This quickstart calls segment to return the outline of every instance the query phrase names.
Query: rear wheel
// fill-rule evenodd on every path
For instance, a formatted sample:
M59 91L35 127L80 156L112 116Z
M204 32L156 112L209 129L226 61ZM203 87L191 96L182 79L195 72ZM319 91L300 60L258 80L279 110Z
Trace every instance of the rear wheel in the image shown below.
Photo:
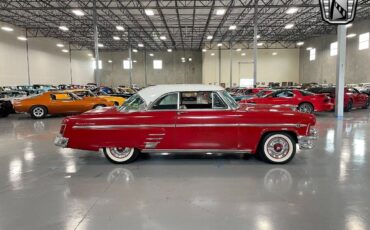
M132 162L138 157L139 153L139 151L138 150L134 148L114 147L110 147L108 148L104 148L103 150L105 155L107 159L113 163L119 164L123 164Z
M368 109L370 105L370 100L369 98L366 102L364 107L362 108L364 109Z
M97 105L96 105L92 108L94 109L106 107L105 106L104 104L99 104Z
M277 164L282 164L287 163L292 160L296 152L296 144L292 136L286 133L282 133L271 133L267 135L263 138L260 146L260 150L259 155L260 153L261 158L270 163Z
M33 106L30 110L31 117L35 119L40 119L45 118L48 112L47 113L47 108L45 106L37 105L38 106Z
M353 106L353 102L351 99L346 106L344 110L346 111L344 112L348 112L352 110Z
M305 102L303 103L302 103L298 106L298 110L301 112L306 113L312 113L314 110L314 108L312 104Z

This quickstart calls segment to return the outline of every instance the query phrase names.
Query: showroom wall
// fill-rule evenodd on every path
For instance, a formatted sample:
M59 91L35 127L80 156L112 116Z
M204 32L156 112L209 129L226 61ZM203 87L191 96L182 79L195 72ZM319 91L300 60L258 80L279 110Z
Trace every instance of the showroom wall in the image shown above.
M320 36L320 37L305 41L305 45L301 48L300 59L300 82L336 83L336 62L337 56L330 56L330 44L337 41L337 36L335 33L331 35ZM346 72L345 79L345 83L357 83L370 82L370 49L359 50L359 34L370 32L370 18L369 20L355 21L352 26L347 29L347 34L355 33L358 36L351 38L347 38ZM309 60L310 52L305 49L308 47L316 48L316 59L312 61Z
M167 51L157 52L146 52L143 50L138 50L138 52L132 52L133 67L132 72L132 83L141 86L145 86L145 74L147 79L147 85L185 83L202 83L202 55L200 51L190 51L192 50L165 52ZM102 51L100 55L102 62L101 79L101 83L108 86L129 85L129 70L123 68L123 60L127 60L129 56L128 52L108 52ZM162 60L162 69L153 69L153 60ZM182 57L185 57L185 62L182 61ZM146 65L145 62L145 56L146 58ZM150 56L151 53L154 56Z
M18 36L24 36L24 32L16 27L10 26L16 30L9 32L0 30L0 85L17 85L28 84L28 77L29 75L31 84L70 84L72 75L72 82L76 84L84 84L93 81L93 71L91 57L88 56L89 51L71 51L71 63L69 53L62 53L60 48L55 45L62 42L56 39L46 38L28 38L28 57L29 63L27 63L27 53L26 42L17 39Z
M299 83L299 49L264 49L260 48L258 51L257 74L257 82L265 82L266 85L270 82L290 82ZM234 86L239 85L241 78L253 79L253 49L243 49L240 51L232 50L232 71L230 72L230 50L225 49L221 49L221 83L225 83L227 87L230 85L230 74L232 75L232 82ZM203 83L208 84L219 84L219 49L215 49L213 50L207 50L203 55Z

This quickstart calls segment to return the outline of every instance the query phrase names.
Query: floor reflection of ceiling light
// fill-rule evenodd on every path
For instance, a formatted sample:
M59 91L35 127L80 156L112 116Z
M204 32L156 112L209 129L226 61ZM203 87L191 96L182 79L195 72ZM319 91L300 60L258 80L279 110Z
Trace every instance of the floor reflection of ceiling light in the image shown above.
M209 152L205 153L208 155L212 155L214 153Z
M161 155L169 155L169 153L161 153Z

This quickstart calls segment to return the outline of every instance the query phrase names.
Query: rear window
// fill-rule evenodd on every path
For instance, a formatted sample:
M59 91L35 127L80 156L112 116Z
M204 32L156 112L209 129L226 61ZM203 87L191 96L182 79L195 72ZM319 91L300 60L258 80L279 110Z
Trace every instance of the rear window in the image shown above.
M308 91L302 90L299 92L303 95L301 96L307 96L316 95L313 93Z

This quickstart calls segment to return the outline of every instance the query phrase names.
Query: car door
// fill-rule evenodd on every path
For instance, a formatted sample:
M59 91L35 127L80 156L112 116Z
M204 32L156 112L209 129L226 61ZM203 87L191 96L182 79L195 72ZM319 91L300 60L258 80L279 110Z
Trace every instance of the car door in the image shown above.
M282 91L278 91L273 94L272 95L271 101L274 102L271 104L276 104L280 105L285 104L294 104L294 103L293 99L295 95L294 94L291 90L280 90Z
M77 113L80 111L80 107L81 105L79 101L70 94L66 93L52 93L54 94L50 94L51 99L50 104L48 107L49 112L52 113L62 114L65 113Z
M234 110L229 109L227 104L223 100L217 92L180 92L180 107L177 113L176 130L176 145L178 149L191 150L210 150L226 150L237 149L238 138L238 116Z

